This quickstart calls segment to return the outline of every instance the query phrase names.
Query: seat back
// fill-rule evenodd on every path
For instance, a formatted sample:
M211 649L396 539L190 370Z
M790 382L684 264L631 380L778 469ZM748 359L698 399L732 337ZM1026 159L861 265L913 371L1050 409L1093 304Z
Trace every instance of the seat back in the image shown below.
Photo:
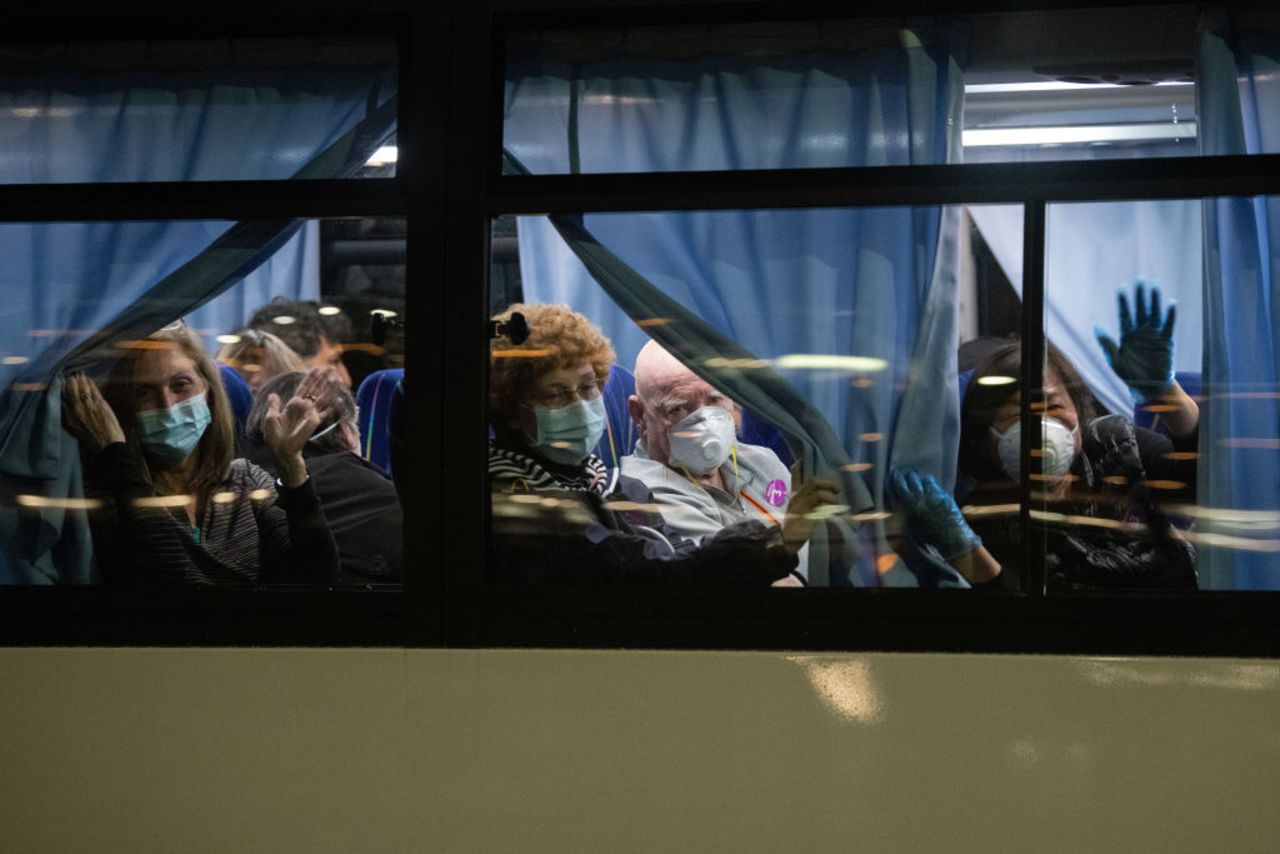
M631 371L615 363L612 368L602 394L606 415L606 430L594 452L608 467L619 468L621 458L631 453L636 441L635 427L629 413L627 401L635 392L635 379Z
M357 391L356 402L359 412L357 422L360 434L361 454L363 458L390 474L389 433L392 401L395 395L397 386L404 378L404 368L379 370L366 377Z

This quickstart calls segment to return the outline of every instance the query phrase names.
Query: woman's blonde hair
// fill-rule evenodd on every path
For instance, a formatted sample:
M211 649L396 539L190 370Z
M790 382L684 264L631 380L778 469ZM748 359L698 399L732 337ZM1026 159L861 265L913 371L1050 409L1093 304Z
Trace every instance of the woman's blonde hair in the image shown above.
M219 370L206 352L201 338L185 324L179 323L165 327L142 341L129 342L123 355L111 369L103 389L104 397L115 413L129 443L135 451L140 451L136 413L134 409L134 375L138 360L150 350L173 347L192 361L207 387L206 400L212 419L195 450L195 464L190 482L181 485L160 483L161 488L180 487L201 492L214 488L226 479L234 453L234 420ZM159 478L152 475L153 481L164 481L163 472Z
M282 339L272 333L253 329L245 329L235 333L240 340L222 346L217 352L215 358L233 368L247 380L241 368L242 358L248 351L261 350L262 358L256 363L263 375L260 379L264 381L283 373L307 370L302 358L286 345Z
M514 304L493 319L500 322L509 321L513 313L523 313L529 328L529 337L517 346L505 335L491 339L491 362L489 392L492 421L497 429L516 417L516 409L537 379L548 372L587 363L591 365L598 384L603 388L616 357L614 349L601 330L583 315L562 304Z

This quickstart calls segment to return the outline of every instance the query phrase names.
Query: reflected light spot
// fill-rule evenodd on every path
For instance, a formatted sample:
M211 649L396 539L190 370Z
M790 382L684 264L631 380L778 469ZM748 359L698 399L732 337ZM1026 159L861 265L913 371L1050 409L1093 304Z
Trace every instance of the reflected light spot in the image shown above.
M651 513L660 513L662 509L659 505L652 503L643 503L624 500L607 502L604 504L608 509L619 512L636 511Z
M1196 452L1186 451L1176 451L1163 454L1164 458L1173 461L1189 461L1198 459L1200 455Z
M672 322L671 318L657 317L653 317L637 321L637 325L643 328L659 326L668 324Z
M1015 377L1000 375L990 375L977 378L976 383L983 386L999 386L1012 384L1017 381Z
M510 501L523 504L536 504L541 501L541 497L534 494L524 493L508 495Z
M893 515L885 511L869 511L850 515L849 520L857 522L877 521L889 518Z
M1186 488L1186 482L1171 480L1158 480L1148 480L1144 482L1149 488L1165 490L1176 490Z
M272 494L271 490L261 488L253 490L248 493L248 497L252 500L265 500L271 498Z
M891 570L898 564L899 560L898 556L891 552L877 556L875 563L876 570L879 575L883 575Z
M761 359L743 358L732 359L721 357L714 357L703 362L707 367L720 368L749 369L760 369L768 367L769 361Z
M861 472L870 470L874 467L872 463L862 462L864 463L855 463L846 465L842 467L842 470L852 472Z
M214 494L211 499L214 503L220 504L231 503L236 499L236 493L228 491L223 491Z
M550 447L561 449L565 449L570 447L570 443L566 441L558 441L550 443Z
M28 357L20 356L5 356L0 362L1 364L13 366L27 364L29 361Z
M233 344L238 343L241 339L240 335L230 334L216 335L215 341L221 344Z
M160 340L144 339L136 339L134 340L124 340L118 343L118 347L125 349L144 350L148 351L159 350L169 350L177 348L174 342Z
M670 435L674 437L685 438L696 438L700 435L698 431L683 430L674 432Z
M552 355L553 351L550 349L537 349L530 348L526 349L511 349L495 350L490 353L493 358L543 358Z
M821 354L789 354L776 358L773 363L776 368L787 370L832 370L865 373L881 371L888 367L888 362L882 358L863 356L848 356Z
M1177 411L1178 407L1170 404L1151 404L1142 406L1141 410L1145 412L1157 413Z
M238 370L247 373L255 373L261 371L262 369L261 365L253 363L242 363L237 366Z
M541 506L549 508L554 508L559 506L561 502L560 499L552 497L542 497L539 502Z
M288 315L279 315L272 318L272 322L278 325L290 325L296 323L297 319L295 317Z
M803 656L792 656L787 659L800 666L821 702L836 716L848 722L859 724L875 724L884 717L884 702L873 675L870 662L862 658L851 659L831 657Z
M36 495L18 494L15 501L21 506L33 508L53 508L73 510L90 510L102 507L103 503L100 499L86 498L55 498Z
M1039 474L1031 474L1029 478L1033 481L1046 482L1074 482L1080 479L1077 475L1070 474L1059 476Z
M342 345L343 352L353 351L360 352L365 352L375 356L382 356L385 352L385 348L370 342L357 342L353 343L347 343Z
M379 316L385 319L393 318L397 316L397 312L387 309L372 309L369 314Z
M873 442L877 442L883 439L883 434L875 432L860 434L859 439L862 441L870 443Z
M333 316L341 314L341 309L336 306L325 305L318 308L318 313L325 316Z
M1124 486L1128 484L1128 477L1121 475L1115 475L1111 476L1103 477L1104 482L1113 485L1120 486Z
M854 380L852 384L855 387L862 389L868 389L874 387L874 380L865 377Z
M987 505L967 505L962 508L962 514L967 517L978 517L1017 514L1020 510L1022 505L1015 503L1007 503L1009 504Z
M136 498L133 502L134 506L141 508L163 508L182 507L194 503L194 496L185 494L176 495L151 496Z
M833 504L818 507L806 514L806 518L819 521L829 519L841 515L847 514L851 509L848 505Z

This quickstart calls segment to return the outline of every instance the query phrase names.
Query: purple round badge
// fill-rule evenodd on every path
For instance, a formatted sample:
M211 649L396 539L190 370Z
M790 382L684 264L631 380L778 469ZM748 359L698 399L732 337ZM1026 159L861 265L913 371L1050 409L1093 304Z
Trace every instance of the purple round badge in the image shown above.
M786 503L788 494L787 484L782 479L774 479L768 483L764 493L765 500L771 505L775 507L780 507Z

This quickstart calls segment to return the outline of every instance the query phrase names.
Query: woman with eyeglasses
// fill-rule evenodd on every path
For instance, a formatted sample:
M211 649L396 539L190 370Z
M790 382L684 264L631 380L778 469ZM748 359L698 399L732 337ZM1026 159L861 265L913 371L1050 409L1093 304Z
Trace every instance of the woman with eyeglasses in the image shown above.
M495 580L502 583L565 586L598 584L789 586L795 555L808 536L808 512L834 499L834 492L815 490L796 507L785 539L781 528L750 521L727 528L698 547L666 526L642 483L609 470L593 452L607 426L602 392L616 355L610 343L587 318L564 305L516 304L494 319L501 330L517 311L527 319L529 334L518 346L504 333L491 341L490 410L493 431L489 467L493 512Z
M217 370L196 333L178 322L140 341L125 342L123 356L113 365L102 391L84 374L68 375L63 387L64 425L79 441L85 459L87 491L105 499L103 508L91 516L96 556L107 583L165 584L236 584L283 581L328 582L338 573L338 552L302 459L302 447L328 414L318 391L323 381L320 371L308 377L286 406L272 399L262 428L278 467L278 479L246 460L234 458L234 430L228 401Z

